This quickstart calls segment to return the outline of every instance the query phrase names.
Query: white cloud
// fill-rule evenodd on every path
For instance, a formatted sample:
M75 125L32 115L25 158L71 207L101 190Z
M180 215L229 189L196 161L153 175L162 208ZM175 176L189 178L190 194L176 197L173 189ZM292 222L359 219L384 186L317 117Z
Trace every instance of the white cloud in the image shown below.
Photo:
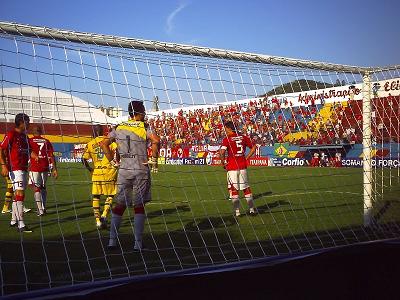
M174 28L174 20L177 15L189 4L186 3L182 3L168 15L166 22L166 32L167 34L171 34Z

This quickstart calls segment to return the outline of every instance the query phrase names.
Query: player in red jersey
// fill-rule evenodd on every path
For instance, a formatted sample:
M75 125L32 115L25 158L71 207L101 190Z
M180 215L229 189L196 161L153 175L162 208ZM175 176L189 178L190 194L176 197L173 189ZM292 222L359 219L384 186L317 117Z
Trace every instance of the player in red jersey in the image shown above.
M14 196L12 207L12 217L10 225L13 227L16 226L20 232L33 232L24 224L24 210L23 203L25 196L25 190L27 186L28 177L27 175L28 165L30 158L37 159L37 155L31 151L26 133L30 122L29 117L23 113L18 113L15 118L15 129L6 134L0 146L0 154L1 172L4 177L8 174L13 184Z
M227 172L228 191L234 208L234 212L237 217L240 216L240 212L239 191L243 190L245 198L249 207L249 212L253 215L256 213L251 189L248 182L247 169L247 162L254 153L256 149L256 147L251 141L249 137L237 133L233 122L229 121L224 124L224 128L227 136L223 140L220 149L220 153L221 159ZM246 148L250 148L250 150L246 157ZM227 154L227 161L225 162L226 152Z
M46 202L47 196L46 187L46 183L49 172L51 172L53 177L57 179L58 175L56 166L56 162L54 158L53 151L53 146L49 140L41 136L42 132L42 127L38 125L34 125L32 129L33 137L29 138L29 142L30 148L38 155L37 159L32 159L31 162L29 176L29 180L31 185L34 190L34 197L37 207L37 212L38 216L43 216L45 213Z

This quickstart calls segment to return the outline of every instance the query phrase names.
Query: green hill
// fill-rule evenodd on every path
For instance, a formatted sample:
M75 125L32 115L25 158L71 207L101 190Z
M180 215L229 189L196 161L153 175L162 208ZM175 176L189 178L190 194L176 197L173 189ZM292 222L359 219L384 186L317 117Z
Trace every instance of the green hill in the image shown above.
M283 94L313 90L333 87L334 86L339 86L343 84L338 81L334 84L323 82L316 81L312 80L300 79L301 80L297 80L290 82L286 83L275 88L267 92L266 96L278 95ZM264 95L261 96L265 96L265 93Z

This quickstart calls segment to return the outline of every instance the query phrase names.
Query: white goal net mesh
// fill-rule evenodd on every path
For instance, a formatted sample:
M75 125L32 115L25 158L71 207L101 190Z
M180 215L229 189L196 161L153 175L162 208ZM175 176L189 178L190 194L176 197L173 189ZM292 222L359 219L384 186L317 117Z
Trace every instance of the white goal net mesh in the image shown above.
M14 129L14 117L22 111L30 117L31 126L40 124L44 136L52 143L59 177L47 179L46 215L37 217L32 188L26 188L25 207L33 209L23 217L33 233L22 233L9 227L11 216L6 207L15 197L4 179L0 188L1 197L5 196L5 213L0 216L0 295L102 280L218 265L261 258L297 254L369 241L400 238L400 194L399 162L400 158L400 67L370 69L295 60L219 50L70 32L4 23L0 23L0 139ZM106 132L128 119L128 103L133 100L142 100L147 110L146 124L160 137L159 172L152 175L152 200L145 208L146 219L143 240L146 248L138 252L133 249L134 212L127 208L120 229L118 250L107 250L109 231L98 229L93 215L91 175L80 161L87 143L93 138L93 125L101 124ZM246 201L241 193L240 217L235 216L228 192L226 174L218 155L222 141L227 136L223 124L231 120L238 132L248 136L256 147L255 155L248 161L248 174L257 214L249 215ZM101 211L105 200L103 196L100 201Z

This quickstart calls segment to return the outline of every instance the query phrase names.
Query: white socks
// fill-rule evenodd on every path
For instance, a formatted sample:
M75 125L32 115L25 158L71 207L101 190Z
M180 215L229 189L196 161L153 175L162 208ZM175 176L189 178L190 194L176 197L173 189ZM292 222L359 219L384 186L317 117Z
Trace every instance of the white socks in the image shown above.
M135 214L134 219L134 232L135 240L134 249L138 250L142 249L142 238L144 229L145 219L146 218L144 214ZM112 214L111 223L110 234L109 245L110 247L114 247L117 245L118 235L119 228L122 220L122 216L117 215L113 213Z
M248 206L250 209L251 210L253 209L254 211L254 207L253 196L251 195L247 196L245 196L245 198L247 202Z
M24 213L23 201L13 201L12 206L12 216L11 225L13 225L16 223L18 223L18 228L22 228L25 227L25 224L23 219Z
M42 193L38 191L37 190L34 194L34 198L37 206L37 210L39 215L43 214L44 210L43 212L42 197Z
M118 233L120 225L122 220L122 216L112 213L111 224L110 233L109 246L112 247L116 246L118 238Z
M231 198L233 206L234 212L236 216L240 216L240 203L239 198Z
M42 189L41 192L42 205L43 211L46 207L47 195L47 193L46 189Z
M134 225L135 245L134 249L141 249L142 247L142 238L144 229L145 219L146 218L144 214L140 214L136 213L134 217Z
M245 198L247 202L249 208L249 212L252 214L256 213L255 212L255 208L253 198L252 194L245 196ZM234 212L236 216L240 216L240 203L239 198L231 198L231 199L233 206Z
M12 225L12 226L16 224L18 219L17 216L16 211L17 213L17 205L15 201L14 202L13 200L11 209L12 213L12 217L10 225Z

